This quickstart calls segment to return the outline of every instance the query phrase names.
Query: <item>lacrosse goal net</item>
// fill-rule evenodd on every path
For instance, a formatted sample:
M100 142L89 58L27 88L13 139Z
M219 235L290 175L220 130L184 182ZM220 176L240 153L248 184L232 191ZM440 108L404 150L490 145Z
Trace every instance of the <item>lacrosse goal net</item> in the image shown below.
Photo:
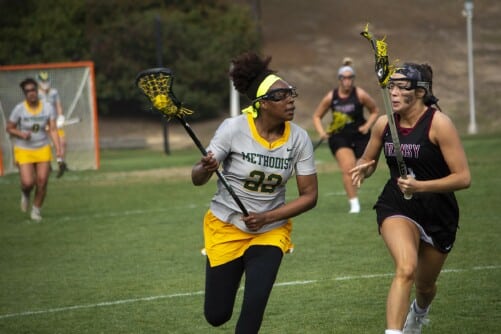
M15 172L16 170L12 152L12 141L5 129L9 116L16 104L24 100L23 94L19 85L21 81L28 77L36 79L38 74L43 71L48 73L52 87L58 90L67 124L63 129L65 133L67 147L65 160L71 170L99 169L99 149L97 108L95 92L94 67L93 62L68 62L66 63L56 63L21 65L0 66L0 175Z

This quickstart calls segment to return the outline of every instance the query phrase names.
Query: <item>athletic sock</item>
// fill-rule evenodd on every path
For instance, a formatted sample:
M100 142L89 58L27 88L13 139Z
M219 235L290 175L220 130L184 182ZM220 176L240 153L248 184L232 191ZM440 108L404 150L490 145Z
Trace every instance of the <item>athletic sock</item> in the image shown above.
M350 206L350 213L359 213L360 211L360 206L359 202L358 197L354 197L349 200Z
M416 313L416 314L421 315L426 314L428 312L429 308L429 306L425 308L422 308L418 305L416 300L414 300L413 303L413 307Z
M386 329L385 332L385 334L401 334L404 333L400 330Z
M39 208L34 205L32 207L32 212L34 212L38 214L40 214L40 208Z

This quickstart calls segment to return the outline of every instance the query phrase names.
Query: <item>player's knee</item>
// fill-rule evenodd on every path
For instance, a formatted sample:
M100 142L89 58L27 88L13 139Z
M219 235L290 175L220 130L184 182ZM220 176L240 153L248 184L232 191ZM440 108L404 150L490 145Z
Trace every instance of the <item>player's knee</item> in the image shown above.
M27 192L31 192L35 185L35 183L30 181L31 182L26 182L22 180L21 181L21 187L22 191L26 193Z
M204 315L207 322L211 325L215 327L221 326L222 325L231 319L232 313L233 312L228 312L220 310L216 310L206 309L204 311Z
M416 272L416 266L411 264L404 264L406 265L401 265L397 267L396 272L396 278L400 280L410 282L415 280Z
M36 184L37 190L40 192L46 192L47 188L47 180L39 179L37 179Z

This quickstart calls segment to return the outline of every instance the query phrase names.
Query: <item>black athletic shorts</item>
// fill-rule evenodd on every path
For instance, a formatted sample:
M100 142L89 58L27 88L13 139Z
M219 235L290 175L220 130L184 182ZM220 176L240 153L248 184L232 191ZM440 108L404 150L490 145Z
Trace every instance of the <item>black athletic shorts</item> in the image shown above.
M346 147L351 148L354 152L356 158L360 158L362 155L365 149L370 137L370 132L366 134L363 134L359 132L341 132L332 134L329 138L329 146L333 156L339 148Z
M408 217L418 223L433 240L434 247L443 253L449 253L455 242L459 219L459 210L454 193L414 193L412 200L406 200L397 185L395 180L389 180L385 186L374 207L377 214L377 222L380 227L384 220L391 216L399 215Z

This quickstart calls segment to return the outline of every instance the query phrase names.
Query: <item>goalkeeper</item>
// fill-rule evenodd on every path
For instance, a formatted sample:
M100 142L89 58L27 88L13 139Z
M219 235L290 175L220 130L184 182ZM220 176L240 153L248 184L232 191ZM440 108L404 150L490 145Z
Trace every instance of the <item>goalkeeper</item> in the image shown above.
M39 98L42 102L46 102L51 104L57 115L56 121L56 125L58 130L62 152L62 157L58 159L59 170L57 176L58 178L62 176L67 169L68 169L65 160L67 145L65 131L63 130L65 118L59 93L57 89L51 86L51 82L50 80L49 73L45 71L41 71L37 76L38 86L38 90Z

